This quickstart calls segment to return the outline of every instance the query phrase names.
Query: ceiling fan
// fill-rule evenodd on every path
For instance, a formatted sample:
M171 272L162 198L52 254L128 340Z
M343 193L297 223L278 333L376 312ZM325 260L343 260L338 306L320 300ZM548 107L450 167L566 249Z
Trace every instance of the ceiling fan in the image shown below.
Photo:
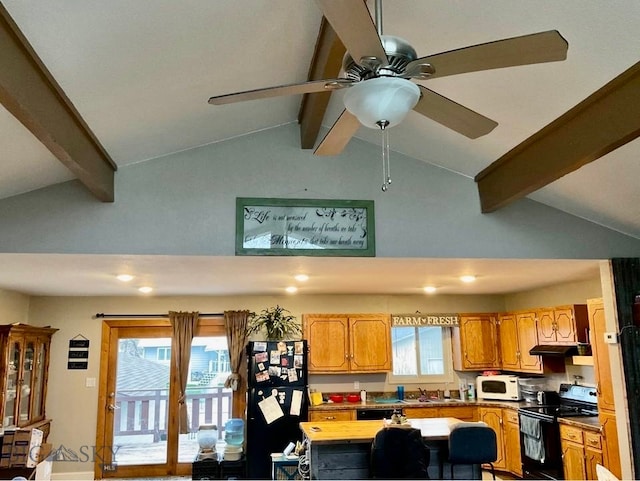
M387 129L400 123L409 111L413 110L471 139L486 135L497 126L497 122L459 104L411 80L427 80L439 77L492 69L565 60L567 56L568 42L554 30L485 43L418 58L413 47L403 38L382 34L382 0L375 0L375 24L364 1L315 0L327 20L346 48L342 69L344 73L343 77L276 86L210 97L208 103L216 105L280 96L311 93L345 88L345 109L315 150L316 155L338 155L361 125L383 131L383 191L390 184Z

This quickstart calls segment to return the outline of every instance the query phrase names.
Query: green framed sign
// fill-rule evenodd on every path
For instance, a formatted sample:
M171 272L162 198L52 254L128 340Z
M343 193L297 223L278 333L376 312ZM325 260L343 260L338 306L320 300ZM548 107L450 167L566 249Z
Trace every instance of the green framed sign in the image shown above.
M365 200L276 199L268 198L236 198L236 255L313 256L375 256L374 202Z

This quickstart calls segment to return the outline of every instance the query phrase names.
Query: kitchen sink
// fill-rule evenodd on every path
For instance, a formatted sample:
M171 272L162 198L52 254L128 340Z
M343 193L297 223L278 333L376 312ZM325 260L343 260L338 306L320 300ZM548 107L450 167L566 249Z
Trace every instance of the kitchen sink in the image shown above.
M406 404L415 404L419 405L433 403L464 403L464 400L452 398L446 399L428 399L423 401L416 399L406 399L399 402Z

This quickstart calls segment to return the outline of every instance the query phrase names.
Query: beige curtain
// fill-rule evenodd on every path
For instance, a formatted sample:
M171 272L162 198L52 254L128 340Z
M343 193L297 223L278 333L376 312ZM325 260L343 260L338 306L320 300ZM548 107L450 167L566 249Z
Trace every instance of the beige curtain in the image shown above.
M226 334L232 372L225 382L225 387L237 391L241 384L241 373L243 357L248 338L248 322L250 311L244 310L242 311L225 311L224 314Z
M180 392L179 403L179 434L185 434L189 432L189 427L186 400L186 389L192 341L199 316L199 312L181 312L169 311L169 317L173 330L173 344L175 353L174 357L177 367Z

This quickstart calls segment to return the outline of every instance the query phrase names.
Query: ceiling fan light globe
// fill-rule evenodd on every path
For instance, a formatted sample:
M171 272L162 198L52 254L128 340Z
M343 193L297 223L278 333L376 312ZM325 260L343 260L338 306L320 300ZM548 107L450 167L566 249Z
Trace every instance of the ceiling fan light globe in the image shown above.
M360 82L352 86L345 92L344 99L345 108L351 113L356 116L361 124L369 128L380 129L379 122L386 121L389 128L399 124L404 119L408 112L414 108L420 97L420 90L417 85L406 79L395 77L379 77Z

